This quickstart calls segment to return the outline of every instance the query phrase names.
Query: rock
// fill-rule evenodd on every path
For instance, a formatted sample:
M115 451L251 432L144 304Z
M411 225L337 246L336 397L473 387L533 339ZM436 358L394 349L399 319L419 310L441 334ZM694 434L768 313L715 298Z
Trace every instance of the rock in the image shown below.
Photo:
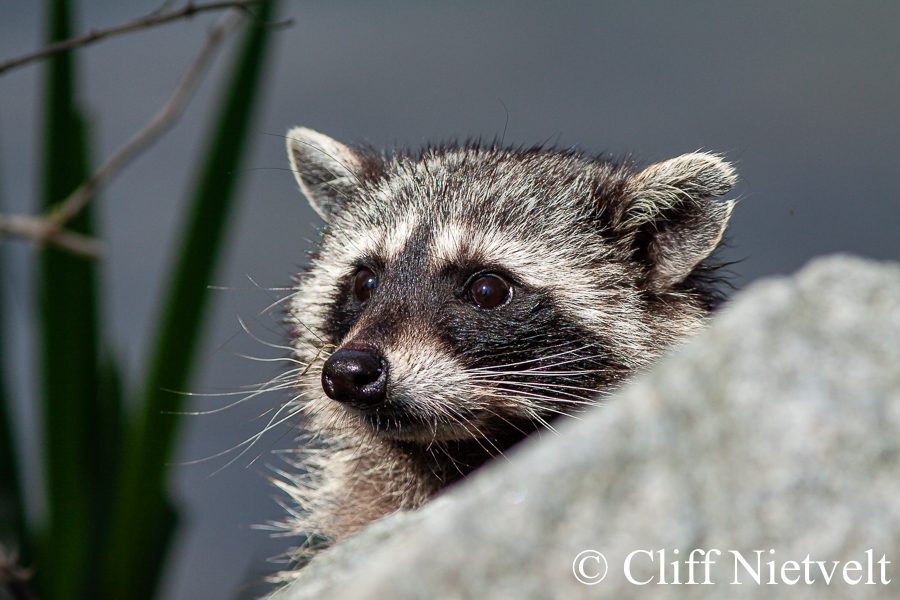
M274 595L279 600L369 599L680 598L899 598L900 589L900 267L841 256L815 261L794 277L764 280L737 295L704 333L626 387L610 402L558 427L561 435L530 440L416 513L390 516L314 559L296 583ZM576 580L576 556L587 549L603 553L609 573L594 586ZM710 552L709 578L698 550L690 586L687 559L694 549ZM591 578L603 567L594 555L583 555L583 573ZM633 583L626 578L625 561L635 550L630 564ZM679 561L677 586L672 562Z

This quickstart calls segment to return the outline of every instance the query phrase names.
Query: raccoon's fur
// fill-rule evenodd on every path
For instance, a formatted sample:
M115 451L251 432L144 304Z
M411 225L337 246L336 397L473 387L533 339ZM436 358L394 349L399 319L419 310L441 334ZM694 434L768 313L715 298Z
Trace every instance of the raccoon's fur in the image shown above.
M326 223L319 251L308 271L301 276L289 310L298 369L296 403L316 441L302 464L310 472L283 486L298 504L288 528L311 539L335 541L394 511L418 507L445 488L536 430L551 427L555 418L597 403L624 378L650 364L668 348L698 330L715 299L703 262L720 242L735 202L714 199L730 192L736 177L732 166L715 155L694 152L643 169L558 149L515 149L481 144L445 145L426 148L416 155L352 149L310 129L294 128L286 137L291 166L303 193Z

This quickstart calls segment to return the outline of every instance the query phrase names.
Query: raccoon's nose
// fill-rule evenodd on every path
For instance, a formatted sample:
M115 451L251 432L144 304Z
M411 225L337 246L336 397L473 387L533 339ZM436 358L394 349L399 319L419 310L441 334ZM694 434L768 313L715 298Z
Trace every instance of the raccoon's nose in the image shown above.
M359 409L370 409L384 401L386 394L386 377L381 358L371 351L343 349L336 352L324 363L322 374L322 385L325 392L330 398Z

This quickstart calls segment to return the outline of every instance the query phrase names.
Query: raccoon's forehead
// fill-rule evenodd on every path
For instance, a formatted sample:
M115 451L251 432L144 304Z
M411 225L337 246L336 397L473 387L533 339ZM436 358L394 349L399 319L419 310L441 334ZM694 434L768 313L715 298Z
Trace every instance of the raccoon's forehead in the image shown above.
M607 165L583 161L573 156L552 154L524 155L508 152L462 149L424 157L417 161L396 158L385 170L384 176L372 188L362 191L358 202L354 202L353 213L367 221L395 221L400 213L417 212L438 222L462 221L475 224L524 227L534 223L535 219L565 221L571 224L587 206L597 182L610 174L611 168Z
M588 225L591 195L596 182L609 169L604 165L587 164L569 156L533 157L463 149L416 161L396 159L382 180L359 193L350 206L333 224L334 233L348 244L347 253L373 256L389 264L401 253L414 235L419 241L416 251L428 247L434 266L461 260L503 264L520 262L525 255L540 248L546 250L563 240L566 253L582 258L585 251L592 256L602 249L594 227Z

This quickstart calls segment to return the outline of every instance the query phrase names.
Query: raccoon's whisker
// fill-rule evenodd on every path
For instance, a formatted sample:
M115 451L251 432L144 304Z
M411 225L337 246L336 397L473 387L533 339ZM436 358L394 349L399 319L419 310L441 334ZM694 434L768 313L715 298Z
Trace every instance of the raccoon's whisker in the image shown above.
M257 313L257 317L261 316L276 306L294 297L299 292L295 287L275 288L265 288L259 285L250 275L246 275L247 279L256 287L256 289L266 294L272 301L269 305ZM270 293L273 289L279 291L291 292L280 298L275 297Z
M259 328L274 336L283 338L290 333L290 329L285 326L282 320L274 317L270 312L270 320L280 326L280 331L276 331L261 322L260 317L269 309L266 309L253 316L252 323L256 324ZM248 325L241 319L234 295L232 293L232 302L235 313L243 331L250 335L252 339L259 341L265 344L259 337L250 332ZM290 347L278 346L274 346L281 350L287 349L292 350ZM250 280L259 290L263 290L251 278ZM235 336L232 336L226 341L230 342ZM271 294L266 293L271 298Z
M285 321L290 324L300 323L301 319L297 315L294 308L291 304L281 304L292 300L299 296L299 291L295 291L276 301L284 311L284 314L290 318ZM270 308L274 309L274 304Z
M270 450L275 444L279 442L291 431L297 427L302 419L303 415L301 411L289 411L288 416L291 417L297 417L297 421L289 428L284 431L280 436L271 442L266 450ZM248 467L252 466L266 451L260 452L260 453L245 466ZM282 423L287 420L286 418Z
M519 403L521 408L524 410L531 420L539 424L543 427L552 429L547 421L540 416L540 412L576 418L579 418L569 410L554 407L560 401L557 399L550 399L550 402L535 402L532 400L523 403L520 397L510 396L509 398ZM579 403L568 401L565 404L580 404L586 407L593 406L591 403ZM540 400L548 400L545 397L535 396ZM497 397L507 397L501 394Z
M548 345L543 345L541 350L549 350L558 348L562 348L576 344L581 344L585 348L591 345L586 343L584 339L579 338L561 341L557 343ZM517 341L524 342L534 340L544 340L545 336L544 332L533 332L533 333L522 335ZM514 349L505 352L495 353L485 356L485 358L492 358L506 356L519 353L521 351Z
M502 456L508 460L506 456L477 426L463 418L454 419L469 435L479 446L483 450L490 456ZM483 440L488 443L495 452L493 453L481 442ZM474 435L471 430L467 427L466 422L473 428L478 435ZM461 472L459 473L465 477L465 475ZM456 461L451 458L456 465ZM465 465L470 467L473 465Z
M578 415L578 413L570 411L550 407L546 407L540 410L546 412L563 417L570 418L576 420L583 420Z
M319 343L324 344L325 342L320 335L305 323L294 312L294 308L290 305L285 312L293 321L293 323L301 327ZM300 294L300 290L298 289L278 301L281 302L295 298ZM302 341L298 339L297 342Z
M480 390L477 389L473 391L479 394L487 400L484 405L479 409L499 419L521 434L523 438L528 435L528 432L524 430L506 417L501 413L491 408L490 398L495 397L494 389L484 388Z
M562 357L565 354L569 354L582 350L576 349L571 351L561 354L522 361L518 363L511 363L495 365L491 367L482 367L470 369L472 372L495 373L504 369L509 369L505 372L529 373L527 372L541 372L567 364L591 362L608 358L607 356L600 354L591 354L571 357L566 360L562 360L550 361L550 359ZM512 368L528 364L534 365L523 369Z
M436 463L439 462L441 457L446 457L450 459L450 464L459 474L461 478L465 478L466 476L464 471L460 467L457 461L451 456L447 450L439 446L435 448L428 447L430 448L426 451ZM436 480L443 482L444 478L435 469L435 467L429 464L429 469Z
M253 333L244 322L240 315L237 315L237 319L243 330L254 340L268 347L291 352L295 350L290 346L275 344L263 340Z
M250 275L246 275L247 279L260 291L264 293L273 302L257 313L254 317L253 321L260 325L267 331L275 335L279 335L283 336L289 334L290 332L289 328L285 326L281 319L277 319L272 316L270 311L272 307L278 305L280 301L273 296L269 291L258 284ZM273 322L279 325L281 330L280 334L260 324L259 319L263 314L269 314Z
M619 369L604 367L589 369L588 368L571 371L558 371L552 370L559 367L577 362L587 361L592 362L599 357L586 357L582 359L566 361L535 367L525 369L501 370L474 370L469 372L486 376L515 375L532 375L536 376L547 375L564 375L575 374L615 372Z
M257 313L257 317L261 316L273 309L277 306L282 305L286 302L291 300L299 295L299 290L295 287L288 288L276 288L277 290L291 292L279 298L267 293L272 302ZM289 306L284 308L290 315L291 311ZM264 292L268 292L270 290L263 288L258 288Z
M431 452L432 447L435 443L437 439L438 423L438 418L439 417L435 416L434 421L432 425L432 432L431 438L428 442L424 449L425 452Z
M558 353L510 363L506 362L499 365L491 365L484 367L471 367L471 370L490 370L498 368L507 368L520 365L543 361L592 348L592 345L583 345L583 346ZM509 352L492 354L480 357L474 362L480 360L495 359L501 357L520 353L520 351L511 351ZM573 341L569 343L565 343L549 347L552 348L571 344L577 341Z
M503 386L510 386L523 387L537 389L561 389L587 392L592 395L600 395L602 391L594 388L564 384L544 382L525 381L497 380L497 383L504 384L499 388L503 390Z
M197 411L164 412L163 414L173 414L189 416L211 415L227 411L236 407L264 393L275 390L290 387L286 385L282 388L268 388L257 391L247 395L235 401L224 406L212 409Z
M517 386L521 385L528 388L553 390L557 389L568 390L572 390L572 393L580 391L585 392L591 397L608 396L612 393L608 390L566 384L562 384L553 382L534 382L536 381L520 382L516 381L508 383Z
M537 383L529 383L522 386L531 389L564 394L568 397L573 399L582 401L588 404L598 404L598 399L611 396L613 390L593 390L589 388L583 388L576 386L571 386ZM582 396L574 392L565 391L566 387L578 391L591 392L589 397ZM563 391L557 391L558 386ZM518 385L519 381L514 383ZM594 399L590 399L592 396Z
M203 458L186 461L181 461L177 463L172 463L178 466L187 466L204 463L215 459L233 452L248 442L248 440L240 443L227 449ZM213 473L214 474L220 472L218 470Z
M550 396L541 393L519 389L507 387L507 384L516 382L498 381L491 381L494 385L488 388L482 388L484 396L489 402L491 398L501 398L512 401L513 404L527 406L527 405L538 406L542 406L532 401L532 399L544 400L557 404L561 402L567 403L586 402L583 397L574 395L568 392L555 392L559 394L571 395L573 399L561 398L558 396Z
M556 429L534 409L526 408L526 413L532 421L537 423L543 428L558 436L560 435Z
M570 410L575 407L583 407L585 408L597 405L596 403L578 398L561 398L557 396L550 396L534 392L530 392L517 391L497 394L497 398L504 398L512 401L523 408L527 408L549 412L553 412Z
M436 407L439 412L453 421L463 428L469 435L484 451L490 455L494 455L490 450L481 443L482 439L488 443L497 453L502 455L502 451L473 423L460 413L451 405L442 403ZM468 426L471 426L478 435L473 434Z
M252 447L252 445L266 433L279 426L291 418L301 413L301 411L294 410L289 404L282 404L272 415L269 421L262 430L244 442L250 442L246 449L239 455L235 459L239 458L248 450ZM286 413L283 418L279 418L282 413Z
M594 406L596 402L568 392L553 391L553 395L548 395L546 390L537 389L533 391L528 391L516 389L514 390L506 390L508 394L507 397L511 399L517 397L532 398L545 401L552 404Z
M607 358L603 355L587 355L578 357L523 369L516 369L515 372L520 373L557 373L551 370L567 365L573 365L577 367L580 364L584 364L585 369L576 369L577 373L596 371L607 371L614 370L607 366L601 364L599 367L589 368L591 363L597 364L597 362ZM503 372L496 369L494 372Z
M299 359L287 356L264 358L237 352L229 352L233 356L257 362L267 362L282 363L286 362L296 364L305 364Z
M291 401L286 403L282 403L280 407L288 408L290 410L294 410L290 408L292 404L294 405L298 405L298 400L305 397L305 395L309 393L308 391L295 394ZM272 412L276 407L272 407L250 420L254 421L263 417ZM285 385L279 389L288 389L293 387L289 385Z
M600 375L610 373L605 369L587 369L583 371L512 371L506 372L502 371L486 374L480 374L470 378L476 381L507 381L506 377L527 377L531 378L563 380L568 377L587 375Z
M302 327L312 336L313 336L318 343L325 343L321 336L315 332L312 328L307 325L300 319L295 316L292 311L286 311L294 320L296 324Z
M209 398L244 395L258 391L259 389L263 389L278 378L261 383L243 386L238 391L224 392L185 392L172 390L165 388L161 388L167 392L184 396L204 398ZM176 414L184 414L180 412ZM247 388L254 388L252 390Z
M516 373L540 372L563 365L607 358L607 356L600 354L589 354L591 355L579 356L565 360L556 361L549 364L543 364L525 369L515 370ZM514 363L509 363L487 367L480 367L469 369L474 372L496 373L498 369L504 369L530 363L546 361L550 359L559 357L583 350L591 348L589 345L581 348L568 351L554 355L542 357Z
M305 362L296 361L296 366L281 373L272 378L268 383L272 383L291 382L298 385L303 385L305 381L301 378L312 368L313 364L312 362Z
M199 411L187 411L167 412L164 414L174 414L191 416L210 415L226 411L265 393L291 388L295 386L295 382L283 374L265 383L259 384L259 388L251 392L244 391L213 393L197 393L179 392L184 395L198 397L222 397L240 395L240 399L221 407Z
M559 394L566 394L571 397L565 398L521 390L513 390L497 388L500 391L505 392L505 394L497 394L506 398L520 402L524 399L536 399L545 401L550 405L562 403L588 406L592 406L597 403L586 399L582 397L564 392L556 392ZM534 405L543 407L543 405L534 404Z
M280 424L283 420L277 423L273 423L277 416L283 409L282 406L276 413L264 429L245 440L225 450L203 458L190 461L185 461L177 464L184 466L202 463L228 454L234 452L240 448L245 447L239 454L224 465L206 477L211 477L217 474L232 464L242 456L254 445L256 441L272 428ZM292 416L289 413L288 417Z

